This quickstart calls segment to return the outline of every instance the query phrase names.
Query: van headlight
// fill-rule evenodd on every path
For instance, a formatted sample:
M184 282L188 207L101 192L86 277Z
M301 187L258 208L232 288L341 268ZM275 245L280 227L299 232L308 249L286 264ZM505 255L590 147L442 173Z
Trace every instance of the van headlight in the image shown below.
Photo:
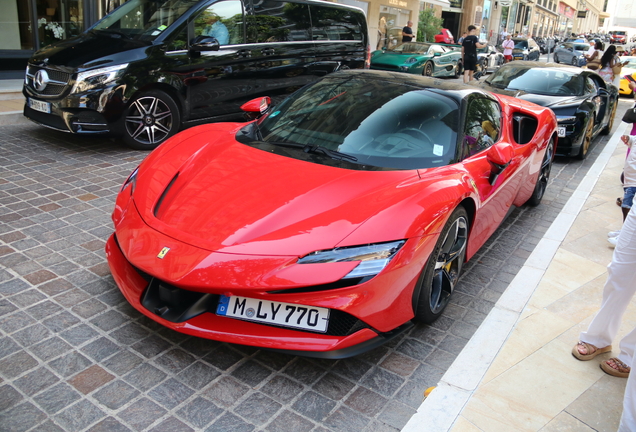
M93 88L100 87L113 81L123 76L124 72L128 65L128 63L81 72L78 74L77 79L72 89L71 93L77 93L84 92Z

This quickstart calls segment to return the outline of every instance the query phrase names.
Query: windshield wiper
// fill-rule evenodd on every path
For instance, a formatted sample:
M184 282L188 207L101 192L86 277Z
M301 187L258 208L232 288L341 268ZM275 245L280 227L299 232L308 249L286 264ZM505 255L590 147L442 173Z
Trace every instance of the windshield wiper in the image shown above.
M336 160L346 160L354 162L358 161L357 157L318 145L301 144L289 142L269 142L267 143L286 147L300 148L306 153L322 154Z

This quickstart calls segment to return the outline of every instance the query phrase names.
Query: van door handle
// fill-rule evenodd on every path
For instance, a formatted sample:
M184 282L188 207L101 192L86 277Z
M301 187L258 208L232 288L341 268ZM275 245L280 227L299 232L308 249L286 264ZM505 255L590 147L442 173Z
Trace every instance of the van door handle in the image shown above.
M275 49L273 48L265 48L261 50L261 54L265 56L272 55L276 54L275 53Z
M251 57L251 50L247 49L243 49L238 51L237 50L236 57L241 58L247 58Z

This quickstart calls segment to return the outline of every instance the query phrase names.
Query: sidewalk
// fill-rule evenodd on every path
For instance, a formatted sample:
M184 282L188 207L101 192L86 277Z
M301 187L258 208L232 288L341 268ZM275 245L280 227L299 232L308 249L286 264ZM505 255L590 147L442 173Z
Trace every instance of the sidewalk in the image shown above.
M617 431L622 409L622 401L626 380L607 375L599 367L599 362L612 356L609 352L587 362L578 361L570 354L580 332L585 329L600 306L602 291L613 250L606 239L607 232L621 228L621 213L615 203L616 198L623 195L619 179L625 156L625 148L619 140L629 125L622 123L580 185L494 308L433 391L402 431L411 432L424 430L461 432L530 431L554 432L559 431ZM636 305L632 301L623 320L619 337L614 343L613 355L617 355L619 339L636 325Z
M25 100L24 96L22 94L22 86L23 80L19 79L2 79L0 82L0 125L8 125L28 122L23 115L23 111Z

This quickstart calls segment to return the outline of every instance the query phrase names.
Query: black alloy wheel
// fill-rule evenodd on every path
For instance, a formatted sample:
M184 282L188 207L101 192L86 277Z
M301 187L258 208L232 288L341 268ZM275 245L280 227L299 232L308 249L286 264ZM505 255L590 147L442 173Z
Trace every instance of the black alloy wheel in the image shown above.
M468 215L465 209L459 205L454 211L446 223L430 256L420 276L415 291L417 296L415 304L415 314L416 320L426 323L431 323L439 317L447 305L459 279L465 258L469 229Z
M530 206L535 206L539 205L545 193L549 181L554 154L554 139L551 138L547 146L542 162L541 167L537 176L537 181L532 195L527 202Z
M617 98L614 102L613 107L611 111L607 126L600 132L600 134L605 135L606 135L610 134L614 121L618 103L618 99Z
M426 63L423 71L423 75L425 76L429 76L429 77L433 75L434 66L432 62L430 62L430 61Z
M585 134L582 142L580 150L577 156L578 159L583 160L587 157L592 142L593 136L593 130L595 119L595 117L592 113L588 119L588 122L586 126Z
M154 90L143 94L136 98L130 105L126 111L125 118L125 127L124 140L129 147L141 150L150 150L155 148L179 130L180 122L180 114L177 106L170 96L163 92L158 90Z

